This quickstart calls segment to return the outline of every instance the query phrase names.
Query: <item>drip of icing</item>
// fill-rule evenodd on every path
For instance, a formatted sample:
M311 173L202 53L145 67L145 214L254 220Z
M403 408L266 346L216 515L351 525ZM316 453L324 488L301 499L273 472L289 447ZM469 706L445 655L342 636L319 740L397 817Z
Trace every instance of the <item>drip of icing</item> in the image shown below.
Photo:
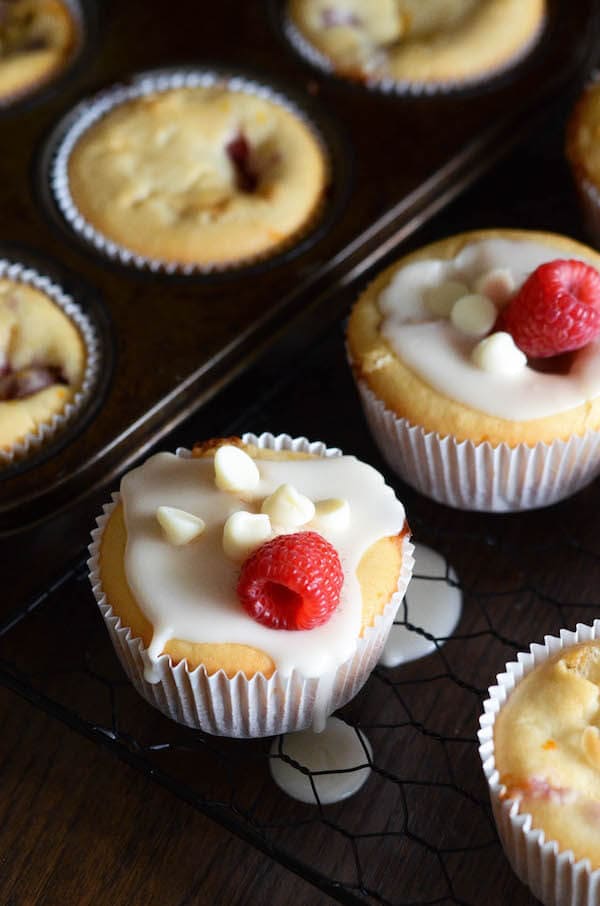
M125 565L127 580L135 598L154 630L145 678L156 682L156 661L170 637L192 642L245 644L267 653L285 678L295 669L307 677L324 677L315 720L322 727L331 692L327 687L326 677L353 654L360 630L362 600L356 570L364 552L381 537L397 535L404 527L404 509L376 470L350 456L296 460L258 460L261 478L256 492L242 496L216 488L213 459L186 459L163 453L150 458L145 464L124 477L121 488L127 534ZM336 547L345 573L340 604L326 624L308 631L284 631L271 629L248 618L235 595L240 566L225 558L222 546L223 523L235 511L259 512L263 499L287 481L313 501L333 496L348 499L351 515L350 527L325 529L321 533ZM196 543L176 548L164 540L155 516L158 506L173 506L203 518L207 527Z
M372 760L372 748L365 735L337 718L331 716L325 723L322 732L304 731L287 735L283 739L282 749L283 753L311 772L331 772L312 777L321 804L328 804L346 799L358 791L365 783L371 772L368 762ZM273 779L284 792L291 797L307 804L315 804L315 797L310 777L279 757L280 745L278 737L271 746L270 768Z
M499 268L509 270L518 291L527 277L543 262L565 257L565 251L539 242L496 238L477 241L466 245L454 260L446 261L430 259L413 262L400 269L380 295L378 302L383 318L381 333L401 360L431 386L448 397L487 414L516 421L523 421L550 416L576 407L600 394L600 341L594 341L576 353L568 374L542 373L528 367L509 375L486 372L474 364L471 354L479 339L465 335L447 319L436 318L425 303L427 291L449 280L458 280L473 287L484 274Z
M446 562L440 554L424 545L416 544L414 554L415 561L414 574L404 601L396 618L403 619L403 606L406 606L406 621L438 639L450 636L459 622L462 606L462 594L460 589L446 581ZM388 668L423 657L436 649L434 642L405 626L395 623L392 627L379 662ZM451 568L448 575L452 581L456 581L456 575Z
M312 729L315 733L320 734L325 730L327 719L333 709L330 705L332 698L335 678L335 674L333 672L322 676L316 691L314 706L314 713Z
M166 626L159 631L154 630L150 645L147 650L143 652L144 668L144 677L148 683L158 683L160 680L160 675L157 664L158 659L172 634L170 627Z

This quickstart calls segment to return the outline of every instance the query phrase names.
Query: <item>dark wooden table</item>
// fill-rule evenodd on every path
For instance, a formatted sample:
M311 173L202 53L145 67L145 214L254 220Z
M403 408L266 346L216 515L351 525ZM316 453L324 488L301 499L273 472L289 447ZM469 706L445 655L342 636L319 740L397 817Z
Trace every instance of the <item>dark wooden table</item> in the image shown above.
M346 720L365 728L373 744L377 769L364 790L344 805L323 808L296 805L276 790L267 775L266 743L212 741L171 724L142 702L122 679L82 573L80 551L99 501L92 500L42 527L3 543L3 580L9 589L17 579L30 609L17 606L0 632L0 902L6 906L244 904L279 906L328 903L331 896L348 903L533 904L534 899L512 874L493 832L475 741L480 699L487 685L515 652L548 633L600 615L599 483L547 512L508 516L457 513L420 497L386 472L366 429L344 360L342 327L339 323L296 357L272 353L163 443L164 449L227 431L285 431L325 440L380 466L405 501L416 538L442 551L456 569L464 592L464 612L455 638L424 660L392 670L377 670L362 693L342 712ZM565 110L409 243L414 246L459 230L495 226L517 226L562 231L583 239L580 219L561 151ZM56 561L57 539L74 560L72 574Z

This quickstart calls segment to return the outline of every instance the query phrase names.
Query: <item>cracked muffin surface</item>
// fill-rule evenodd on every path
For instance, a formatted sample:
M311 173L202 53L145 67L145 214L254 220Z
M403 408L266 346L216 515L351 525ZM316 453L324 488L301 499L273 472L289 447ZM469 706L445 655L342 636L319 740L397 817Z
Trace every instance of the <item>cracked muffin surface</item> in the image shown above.
M274 250L303 231L314 218L323 197L327 172L324 152L312 129L295 113L275 101L244 91L235 91L224 85L177 88L147 94L116 106L87 129L75 145L68 166L69 187L75 207L102 236L147 259L203 266L233 264Z
M292 22L308 42L328 59L335 70L348 77L378 81L387 80L417 84L440 85L472 81L489 76L509 65L528 49L540 32L545 12L545 0L290 0L288 8Z

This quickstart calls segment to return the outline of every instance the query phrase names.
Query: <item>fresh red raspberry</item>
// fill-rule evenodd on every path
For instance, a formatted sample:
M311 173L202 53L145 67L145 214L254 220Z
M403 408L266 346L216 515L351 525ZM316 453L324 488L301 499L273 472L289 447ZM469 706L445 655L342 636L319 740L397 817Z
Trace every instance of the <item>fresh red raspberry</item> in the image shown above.
M502 313L495 329L505 330L511 334L517 346L529 357L544 358L575 350L586 345L600 334L600 273L585 263L574 260L556 260L540 266L532 273Z
M279 536L259 547L243 564L237 588L238 596L244 608L256 621L275 629L298 630L312 629L326 622L339 602L343 579L343 573L339 557L334 547L317 532L307 531Z

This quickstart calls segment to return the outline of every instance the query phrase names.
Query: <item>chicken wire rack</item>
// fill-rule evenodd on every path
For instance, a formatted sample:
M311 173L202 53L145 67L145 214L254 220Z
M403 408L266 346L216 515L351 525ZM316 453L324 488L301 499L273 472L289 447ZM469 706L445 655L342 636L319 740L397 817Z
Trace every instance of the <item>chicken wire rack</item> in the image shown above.
M290 760L280 742L271 754L271 740L238 741L213 737L174 724L141 700L125 677L114 654L90 590L83 551L49 588L24 603L0 625L0 682L54 718L102 746L339 902L411 906L481 903L484 890L489 902L534 903L533 898L511 873L497 838L477 749L476 725L487 687L517 651L565 626L591 621L600 612L600 537L596 531L599 498L597 485L547 511L502 516L456 512L421 497L389 473L369 437L343 356L343 346L338 331L328 335L287 379L252 386L253 401L241 409L243 416L229 419L220 404L180 430L174 442L251 430L287 431L338 445L379 468L405 504L415 540L441 553L446 568L432 580L461 590L462 612L456 629L448 639L428 632L408 594L396 620L409 633L427 640L432 650L426 657L391 668L378 666L362 691L338 715L368 738L374 753L355 769L372 768L368 780L354 796L339 804L323 805L313 776L316 803L307 806L286 796L270 778L270 759ZM423 578L417 559L416 582Z

